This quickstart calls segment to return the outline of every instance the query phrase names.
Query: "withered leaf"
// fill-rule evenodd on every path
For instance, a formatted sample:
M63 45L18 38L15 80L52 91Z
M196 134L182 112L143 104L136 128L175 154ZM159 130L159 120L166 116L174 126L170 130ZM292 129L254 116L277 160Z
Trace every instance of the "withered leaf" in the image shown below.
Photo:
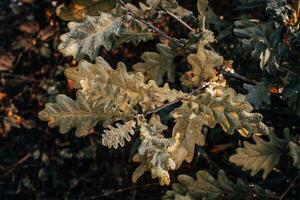
M81 91L78 91L76 97L77 95L76 101L74 101L70 98L64 95L59 95L55 98L57 103L50 103L46 104L46 108L39 113L39 118L44 121L48 121L48 125L51 127L60 126L59 133L67 133L71 128L76 127L76 136L80 137L88 135L91 128L96 125L101 118L102 113L98 113L93 104L85 99Z
M54 38L58 30L57 31L57 27L49 26L46 27L39 32L38 37L43 41L48 41Z
M0 56L0 71L5 71L9 70L13 67L13 63L15 59L15 58L13 55L9 54L3 54L1 55Z
M171 157L168 148L174 145L174 140L171 138L164 138L162 132L168 128L160 122L160 117L157 115L153 115L148 123L146 122L141 122L141 130L140 128L142 142L138 149L138 160L140 164L133 173L132 178L133 182L136 182L138 178L142 175L147 171L150 171L153 178L158 178L161 185L168 185L170 182L170 177L168 171L175 169L175 163Z
M134 133L133 127L134 128L135 128L136 122L133 120L129 121L124 124L117 123L116 125L117 127L116 128L110 125L109 124L108 129L104 130L105 135L104 133L102 136L102 144L107 147L117 149L119 146L124 147L125 145L125 140L129 142L131 139L130 135L133 135Z
M114 8L117 1L115 0L74 0L70 3L66 4L64 3L60 5L56 8L56 13L58 17L65 21L82 21L84 15L88 15L93 16L99 15L99 12L108 12L112 10Z
M30 34L34 34L38 32L39 32L40 28L39 23L35 21L29 21L22 23L19 28L22 32L28 33Z
M129 16L103 12L98 16L89 16L87 15L81 23L73 22L68 23L69 32L62 35L60 38L62 42L58 47L59 51L63 53L65 57L66 56L72 56L78 60L88 57L90 60L94 60L98 54L101 47L103 47L107 50L111 50L112 48L117 46L125 42L131 41L135 43L151 39L152 35L146 34L150 32L147 26Z
M180 107L171 112L171 116L176 119L176 123L173 129L172 137L177 141L179 145L175 146L172 153L173 159L176 163L176 168L180 167L183 161L191 162L194 156L195 145L205 145L205 135L202 131L203 125L213 128L218 124L220 124L224 131L229 134L233 134L236 129L242 136L251 136L251 133L259 134L268 134L268 128L261 122L262 116L257 113L251 113L252 109L251 105L245 101L244 102L245 97L239 94L236 94L233 89L219 85L214 87L209 88L204 92L199 95L192 98L190 102L185 103Z
M192 67L191 71L186 72L184 76L182 76L181 80L183 85L188 87L192 87L201 86L201 84L205 81L209 79L213 79L216 75L216 72L214 68L219 66L222 65L223 61L223 57L214 52L210 50L205 49L205 45L206 45L214 41L214 37L212 33L212 32L208 31L204 33L204 38L198 42L198 49L196 54L190 54L187 58L188 62Z

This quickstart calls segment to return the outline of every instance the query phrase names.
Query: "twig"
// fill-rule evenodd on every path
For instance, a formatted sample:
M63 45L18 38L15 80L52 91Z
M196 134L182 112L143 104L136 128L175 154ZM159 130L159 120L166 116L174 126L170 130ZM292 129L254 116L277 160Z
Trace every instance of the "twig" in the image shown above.
M126 32L122 34L127 35L155 35L156 33L151 32L147 33L143 33L131 32Z
M146 25L151 29L158 33L161 36L169 40L170 41L171 41L179 46L184 48L184 44L183 44L176 38L174 38L170 36L163 32L158 28L151 23L145 20L141 17L135 14L131 9L127 7L125 3L121 0L118 1L123 5L123 7L127 12L129 15L135 18Z
M173 14L173 13L166 9L165 10L167 13L169 15L175 19L188 29L192 32L195 33L196 31L191 27L187 24L181 19L177 16Z
M240 80L244 82L248 83L252 85L256 85L256 82L255 81L248 78L244 76L237 73L233 73L226 71L225 70L221 68L217 68L217 69L219 72L220 73L227 77L230 77L235 79Z
M189 99L192 95L209 86L210 82L205 82L202 86L196 89L183 97L177 99L162 106L150 111L146 112L145 115L146 116L159 112L159 111L164 109L181 101Z
M286 195L287 195L290 190L294 185L297 180L300 176L300 170L297 175L293 180L288 187L281 196L279 200L283 200Z
M140 185L134 185L129 187L123 188L121 188L117 190L112 191L108 193L97 195L83 198L81 198L85 200L98 199L101 197L107 197L111 195L121 193L132 190L135 190L139 188L150 187L154 186L158 186L158 184L156 183L148 183L150 184Z
M179 98L173 101L163 105L164 106L161 106L153 110L147 112L145 115L146 116L159 112L159 111L164 109L179 102L185 98L183 97L181 98Z
M28 160L31 156L32 155L31 152L28 152L28 153L16 162L6 173L6 175L8 175L12 173L16 168L17 166L23 163Z
M161 36L171 41L181 47L185 49L186 49L184 44L183 44L176 38L171 37L165 33L160 30L160 29L156 27L151 23L145 20L139 16L134 13L131 9L127 7L125 3L121 0L118 1L123 5L123 6L129 15L135 18L143 23L156 32ZM219 69L220 73L225 74L223 75L227 76L244 81L244 82L256 85L256 82L245 77L241 75L235 73L231 73L221 69ZM181 23L185 24L183 25L190 27L188 28L193 30L191 31L195 31L184 22L172 13L166 10L170 15L178 20L181 20ZM173 102L168 103L166 107L167 107L176 103L180 101L180 100ZM205 17L203 20L205 21Z

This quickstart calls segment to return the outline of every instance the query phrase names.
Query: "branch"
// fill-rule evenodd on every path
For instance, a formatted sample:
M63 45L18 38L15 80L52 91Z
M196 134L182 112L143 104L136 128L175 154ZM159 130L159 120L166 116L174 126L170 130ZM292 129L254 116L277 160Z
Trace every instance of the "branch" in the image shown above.
M181 19L177 16L173 14L173 13L166 9L165 10L167 13L168 14L179 22L188 29L192 32L195 33L196 31L191 27L187 24Z
M203 89L209 86L210 82L205 82L202 86L189 93L183 97L177 99L164 105L153 110L149 111L144 114L146 116L159 112L159 111L164 109L181 101L187 100L191 98L191 96Z
M163 32L158 28L151 23L147 21L141 17L137 15L129 8L126 5L122 0L119 0L119 1L128 14L129 15L135 18L146 25L151 29L153 30L160 35L160 36L165 38L183 48L184 48L184 44L183 44L176 38L174 38L170 36Z
M300 170L297 175L293 180L288 187L281 196L279 200L283 200L286 195L287 195L289 191L294 185L297 180L300 176Z
M182 43L176 38L170 36L165 33L151 23L147 21L133 12L130 8L127 7L125 3L121 0L119 0L123 7L129 15L135 18L143 23L153 30L161 36L176 44L181 47L187 51L188 51L183 43ZM247 83L254 85L256 85L256 82L245 77L239 74L235 73L231 73L219 68L218 71L226 76L231 77L236 79L241 80ZM184 22L172 13L167 10L166 11L167 13L176 19L181 23L188 28L193 32L196 32ZM172 105L178 102L178 101L171 104Z
M224 76L233 78L239 80L243 81L244 82L252 85L256 85L256 82L255 81L248 78L244 76L237 73L232 73L225 70L220 67L219 68L215 68L219 71L219 73L224 75Z

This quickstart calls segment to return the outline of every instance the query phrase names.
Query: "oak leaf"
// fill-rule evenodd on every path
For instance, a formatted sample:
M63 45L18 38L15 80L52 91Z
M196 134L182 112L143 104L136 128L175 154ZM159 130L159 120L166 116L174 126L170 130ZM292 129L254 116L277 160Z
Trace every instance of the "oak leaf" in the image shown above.
M253 197L257 197L259 199L271 199L275 198L275 193L269 191L256 184L255 183L252 187L240 178L235 182L229 179L224 170L218 170L217 178L214 178L211 174L204 170L201 170L196 173L196 179L184 174L178 176L178 183L174 183L172 186L172 190L167 191L167 192L163 197L164 200L181 199L193 200L196 199L207 199L211 200L220 199L229 199L227 200L236 199L253 199Z
M197 53L195 54L190 54L187 58L188 63L193 67L190 71L186 72L184 76L182 76L181 80L183 85L188 87L192 87L201 86L201 84L208 80L212 79L216 77L216 74L215 67L221 66L223 63L223 57L213 51L205 49L205 46L210 43L214 41L214 37L211 31L206 31L202 40L199 41L198 46Z
M126 122L123 125L119 123L116 124L117 127L116 128L110 125L109 124L108 129L104 130L105 135L104 133L102 136L102 145L106 146L109 148L114 147L112 148L117 149L119 146L124 147L125 145L125 140L129 142L131 139L130 135L133 135L134 133L133 127L134 129L136 125L136 122L133 120L130 121Z
M144 62L137 63L132 66L133 69L138 72L142 72L144 74L145 80L153 80L159 85L163 84L164 80L164 76L166 75L170 83L175 81L175 67L176 67L173 61L177 54L172 48L165 44L157 44L156 48L159 53L153 52L144 52L141 56L141 58Z
M73 56L77 60L88 57L90 60L94 60L98 54L101 47L103 47L107 50L111 50L112 48L117 46L125 42L133 41L135 43L145 40L151 39L152 35L146 34L150 32L145 25L129 16L123 15L119 15L112 13L107 13L103 12L98 16L86 16L83 22L79 23L75 22L69 22L68 27L70 31L60 36L61 42L57 49L66 56ZM146 33L144 35L138 33ZM125 34L127 36L124 38Z
M168 185L170 182L170 177L168 171L175 169L175 164L168 149L175 144L173 138L164 138L162 132L166 130L167 126L163 125L160 121L160 117L157 115L153 115L148 123L145 122L141 122L141 130L140 128L142 142L138 149L137 160L140 164L134 172L132 176L133 182L136 182L138 178L142 175L147 171L150 171L153 178L159 178L160 184L163 185Z
M269 136L268 134L269 142L256 135L253 136L254 144L250 143L246 141L243 143L244 147L237 148L237 153L231 156L230 157L230 161L239 166L242 166L243 171L250 170L252 176L256 175L259 171L263 170L263 179L267 179L266 178L272 170L278 163L281 155L283 155L283 149L287 146L289 139L289 133L287 132L284 133L284 138L282 139L276 136L273 130L271 130Z

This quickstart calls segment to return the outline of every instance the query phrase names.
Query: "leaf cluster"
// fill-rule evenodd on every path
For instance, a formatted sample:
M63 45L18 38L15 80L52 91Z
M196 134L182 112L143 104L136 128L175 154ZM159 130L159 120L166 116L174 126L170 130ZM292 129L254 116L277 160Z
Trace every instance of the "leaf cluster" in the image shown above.
M39 113L39 118L47 122L50 127L59 127L59 132L63 134L74 128L76 137L84 137L92 133L97 124L101 123L104 128L101 141L103 146L116 149L124 146L134 138L138 138L140 142L133 160L140 163L132 175L132 179L134 183L148 170L153 178L158 178L161 185L169 185L171 181L169 171L179 169L185 161L189 164L194 159L197 146L206 146L207 128L215 129L218 124L224 132L231 136L237 132L243 137L252 137L255 143L244 142L228 160L246 171L250 169L252 177L262 170L265 180L284 155L290 156L294 167L299 169L299 145L291 140L286 131L283 138L278 138L273 129L262 123L262 115L253 111L252 103L256 108L271 105L270 88L273 82L266 78L256 82L256 85L244 84L244 88L249 92L246 96L237 92L229 86L222 72L234 76L233 62L227 60L211 47L216 41L214 33L206 28L213 26L219 31L219 38L227 37L227 33L220 31L225 24L218 19L206 0L199 0L197 4L198 18L192 16L192 12L184 9L174 0L149 0L144 3L134 4L117 3L115 8L108 12L102 12L97 16L85 16L81 22L68 22L69 31L61 36L58 50L65 56L71 56L80 63L75 67L65 68L65 77L74 83L73 87L77 90L75 100L61 94L57 95L55 103L47 103L44 110ZM269 74L283 71L280 83L284 88L285 97L290 98L289 90L291 86L295 92L299 90L298 76L283 70L283 62L290 50L283 38L294 37L299 31L299 7L297 3L291 5L284 1L269 0L264 2L271 20L264 22L257 19L242 19L234 22L233 32L241 42L243 51L248 51L253 59L259 60L260 69ZM245 180L239 179L233 182L220 168L216 179L206 171L198 171L196 179L182 174L178 178L179 183L173 185L173 191L167 192L163 199L251 199L256 198L263 199L274 198L275 194L256 184L250 187ZM155 44L157 52L145 52L141 54L141 61L127 67L122 61L113 67L99 54L101 50L110 51L130 42L136 45L143 45L145 41L151 41L155 43L157 35L164 37L169 41ZM187 38L178 39L167 35L148 21L155 16L157 20L169 13L186 26L188 26L182 19L190 18L198 24L195 30L190 32ZM188 66L185 72L177 72L178 67L174 61L177 56L183 57L182 65ZM173 83L177 80L181 83L175 88L170 87L168 83ZM269 140L262 139L262 135L266 135Z

